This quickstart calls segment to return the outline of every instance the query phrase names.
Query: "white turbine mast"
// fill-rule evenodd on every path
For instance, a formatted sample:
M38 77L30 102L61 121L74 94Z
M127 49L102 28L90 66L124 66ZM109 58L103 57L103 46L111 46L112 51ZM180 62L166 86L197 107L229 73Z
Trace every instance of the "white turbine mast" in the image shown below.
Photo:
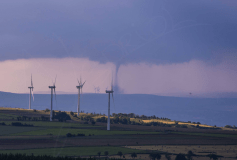
M78 89L78 101L77 112L77 116L79 116L80 110L80 94L82 93L82 89L86 81L85 81L83 84L81 79L80 77L80 82L77 78L78 82L78 86L75 87Z
M112 94L113 101L114 101L113 94L114 90L113 92L113 77L112 79L111 86L111 90L107 90L107 88L105 92L108 93L108 113L107 126L107 130L110 130L110 94Z
M55 101L56 99L56 90L55 92L56 85L55 87L56 81L57 76L56 74L55 81L53 84L53 86L49 86L49 87L51 90L51 103L50 116L50 121L52 121L53 115L53 109L52 111L53 105L53 91L55 95Z
M32 74L31 75L31 86L27 88L31 89L30 90L29 101L29 109L31 109L31 95L33 98L33 102L34 100L33 90L34 86L33 88ZM31 93L32 90L32 95Z

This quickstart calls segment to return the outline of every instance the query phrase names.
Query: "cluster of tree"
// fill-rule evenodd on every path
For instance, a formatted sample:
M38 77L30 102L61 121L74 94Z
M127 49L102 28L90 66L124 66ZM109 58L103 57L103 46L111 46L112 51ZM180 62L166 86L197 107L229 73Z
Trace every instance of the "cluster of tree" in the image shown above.
M237 129L237 127L235 125L231 126L232 125L226 125L225 128Z
M46 107L45 112L49 112L51 111L47 108Z
M76 157L78 158L70 157L56 157L44 155L39 156L35 156L32 154L33 155L19 154L13 154L9 153L11 154L0 154L0 159L3 160L94 160L98 159L96 157L84 158ZM115 159L110 159L113 160Z
M71 120L71 118L66 112L62 112L61 111L57 112L54 112L53 115L53 119L58 119L59 122L66 122L66 120Z
M76 115L75 113L71 111L70 114L71 116L76 117L77 117L77 113Z
M93 115L88 115L84 116L81 116L81 120L87 121L83 124L88 124L88 122L91 122L92 125L95 125L96 123L93 117L91 116Z
M110 121L111 124L131 124L130 118L124 117L113 117L115 118L111 118ZM100 117L102 118L97 118L96 121L97 122L107 123L107 118L105 117Z
M143 115L139 116L141 115L137 115L133 113L125 114L127 113L117 113L119 114L113 113L112 116L115 117L125 117L132 118L136 118L144 120L156 119L169 120L170 120L170 119L162 117L159 117L161 118L154 116L156 115L151 116L147 116Z
M69 137L77 137L75 136L81 137L86 135L84 134L78 133L77 135L69 133L67 133L66 136Z
M210 159L217 160L219 158L217 157L221 157L215 154L210 154L208 155L207 155Z
M141 120L159 119L162 120L166 120L170 121L170 119L161 117L161 118L154 116L156 115L151 116L147 116L143 115L140 116L133 113L125 114L127 113L117 113L119 114L114 113L112 114L113 118L110 119L110 123L113 124L129 124L134 125L153 126L169 127L184 128L188 128L188 126L184 124L180 125L178 120L177 122L176 120L175 124L167 124L159 122L155 122L145 123ZM88 115L81 116L81 120L87 121L86 122L86 124L88 124L87 122L91 122L93 126L95 123L94 116L98 116L102 114L100 114L90 113L92 114ZM194 124L199 124L197 125L192 125L192 127L203 129L219 129L219 128L201 127L199 126L200 122L192 122ZM100 118L97 118L96 121L97 122L107 123L107 119L103 113L104 116ZM132 121L129 119L132 118L138 119L139 120ZM71 112L69 113L72 115L75 113ZM192 123L189 120L188 123ZM232 127L230 126L226 125L228 126L226 127Z
M167 124L158 122L151 122L149 123L142 123L142 125L147 126L155 126L168 127L172 127L172 125L171 124Z
M17 119L19 121L41 121L39 120L45 121L49 121L49 117L42 116L40 117L32 117L22 116L18 116Z
M42 121L49 121L51 119L48 117L46 117L42 115L41 118Z
M150 153L149 155L150 159L155 160L155 159L160 160L161 158L161 154L159 153Z
M120 124L131 124L130 118L126 117L119 117L115 116L112 120L111 118L111 123Z
M120 155L120 159L121 159L122 155L124 159L125 157L121 151L120 150L117 154L119 157ZM105 156L108 156L109 154L108 150L107 152L106 150L104 153ZM101 153L102 152L98 152L97 154L100 159ZM137 153L132 153L135 154Z
M192 122L193 124L202 124L200 122ZM191 122L191 121L190 121Z
M0 125L6 125L5 122L1 122L3 123L0 123Z
M94 120L92 116L93 115L84 115L86 116L81 116L81 120L87 121L91 121Z
M25 124L27 123L23 124L19 122L12 122L11 125L14 126L27 126L32 127L34 125L32 124Z
M175 160L192 160L193 158L191 157L196 156L192 151L188 151L187 155L185 156L185 154L181 154L181 153L176 156ZM187 156L187 159L186 157ZM168 159L167 158L167 160L168 160Z
M11 125L14 126L30 126L30 127L34 125L32 124L25 124L27 123L23 124L19 122L12 122ZM0 123L0 125L6 126L4 125L6 125L5 122L4 122ZM10 125L10 124L9 123L9 125Z

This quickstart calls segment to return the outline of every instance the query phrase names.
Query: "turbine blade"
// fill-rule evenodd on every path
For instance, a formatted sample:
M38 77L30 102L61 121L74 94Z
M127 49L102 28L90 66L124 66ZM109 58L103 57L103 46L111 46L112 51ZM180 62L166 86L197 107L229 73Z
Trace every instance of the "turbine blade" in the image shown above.
M78 83L80 86L80 83L78 79L77 77Z
M82 82L81 77L80 75L80 86Z
M84 85L86 81L81 85L83 86Z
M56 74L54 85L56 84L57 75Z
M111 90L113 90L113 75L112 77L111 86Z
M32 89L32 92L33 102L34 100L33 88Z
M114 103L114 99L113 94L112 92L112 97Z
M113 105L115 109L114 99L113 94L113 93L112 91L112 93Z
M55 100L56 100L56 92L54 87Z
M31 86L33 87L32 74L31 75Z

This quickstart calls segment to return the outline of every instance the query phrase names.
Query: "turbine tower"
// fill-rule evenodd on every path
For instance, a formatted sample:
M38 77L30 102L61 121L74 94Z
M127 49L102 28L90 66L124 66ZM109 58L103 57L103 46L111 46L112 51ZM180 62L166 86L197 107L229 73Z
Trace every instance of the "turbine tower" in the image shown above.
M112 99L113 97L113 91L114 93L113 88L113 80L112 78L111 86L111 90L107 90L107 88L105 92L108 93L108 113L107 126L107 130L110 130L110 94L112 94Z
M80 110L80 93L82 93L82 88L84 85L86 81L82 84L81 77L79 82L79 79L78 82L79 85L75 87L78 89L78 101L77 112L77 116L79 116Z
M33 88L32 74L31 76L31 86L27 88L31 89L30 90L29 101L29 109L31 109L31 96L33 97L33 102L34 100L33 90L34 86ZM32 90L32 94L31 94L31 90Z
M51 103L50 116L50 121L52 121L53 113L53 109L52 111L53 105L53 91L55 95L55 101L56 99L56 91L55 90L56 86L55 85L57 76L56 75L55 82L54 81L53 86L49 86L49 87L51 90Z

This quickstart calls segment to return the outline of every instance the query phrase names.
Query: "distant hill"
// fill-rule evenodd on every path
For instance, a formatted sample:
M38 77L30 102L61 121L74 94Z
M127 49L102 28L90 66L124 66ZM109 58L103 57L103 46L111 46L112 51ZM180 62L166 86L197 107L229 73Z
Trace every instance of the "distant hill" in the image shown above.
M230 125L237 125L237 98L189 98L161 96L140 94L114 94L114 104L111 100L111 113L133 113L141 115L146 115L148 116L155 115L158 117L164 117L169 118L173 120L185 121L200 122L204 124L221 126ZM81 97L81 110L91 113L92 112L106 114L107 116L108 100L108 96L105 94L82 94ZM29 94L17 94L4 92L0 92L0 106L9 107L28 108L29 98ZM60 94L56 96L58 100L53 102L54 107L53 108L57 110L76 111L77 101L77 94ZM32 104L32 108L39 109L44 110L42 109L50 108L50 94L35 94L35 100Z

